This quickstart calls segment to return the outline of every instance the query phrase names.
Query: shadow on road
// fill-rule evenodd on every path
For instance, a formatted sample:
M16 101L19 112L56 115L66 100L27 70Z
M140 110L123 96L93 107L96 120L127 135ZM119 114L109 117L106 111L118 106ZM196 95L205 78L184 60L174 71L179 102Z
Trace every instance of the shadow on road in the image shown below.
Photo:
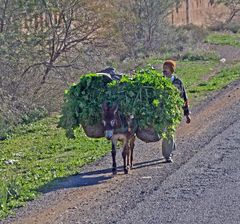
M62 189L71 188L77 188L87 186L91 186L100 184L112 178L112 171L109 167L109 169L105 169L88 172L82 173L67 177L59 178L54 180L46 185L42 186L39 190L39 192L43 193L47 193L58 190Z
M162 157L161 159L157 159L149 161L147 161L139 163L134 164L133 170L134 169L142 169L142 168L154 166L163 164L164 162L165 164L165 161Z
M71 188L78 188L88 186L92 186L104 183L105 182L113 177L111 168L106 168L108 169L103 169L87 172L85 172L71 176L67 177L61 178L56 179L49 183L43 186L39 189L39 192L43 193L47 193L58 190L62 189ZM134 164L133 170L140 169L147 167L159 165L163 163L162 159L154 159L156 160L147 161ZM117 167L118 174L122 174L123 170L122 166Z

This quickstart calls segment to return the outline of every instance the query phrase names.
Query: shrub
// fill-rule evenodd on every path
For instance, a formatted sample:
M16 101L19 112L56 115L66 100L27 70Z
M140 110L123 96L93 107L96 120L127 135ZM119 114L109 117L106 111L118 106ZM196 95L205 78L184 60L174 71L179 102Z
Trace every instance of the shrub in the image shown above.
M0 117L0 141L3 140L7 139L9 135L11 128L10 126L5 119L1 116Z
M229 31L233 33L237 33L240 32L240 24L238 22L232 21L234 22L227 23L219 22L215 24L210 27L209 28L210 31L220 32L223 31Z
M31 108L25 109L25 112L21 107L21 110L16 112L20 113L18 114L11 114L11 116L6 116L6 111L4 114L5 115L4 117L2 113L1 115L0 113L0 141L9 138L12 134L13 133L16 126L22 124L28 124L34 122L43 118L47 116L48 113L44 107L33 107Z
M224 27L225 30L230 31L234 33L236 33L240 32L240 24L236 22L233 22L226 24Z
M193 44L194 44L198 42L202 42L202 41L208 34L208 30L202 27L201 27L191 24L183 26L177 28L177 33L185 33L187 39L188 37ZM189 41L188 42L189 44Z
M43 118L47 116L48 114L47 110L43 107L37 107L29 111L23 115L22 115L20 123L23 124L28 124L34 122Z
M209 29L210 31L219 32L224 30L224 28L225 24L222 22L216 22L216 23L210 26Z

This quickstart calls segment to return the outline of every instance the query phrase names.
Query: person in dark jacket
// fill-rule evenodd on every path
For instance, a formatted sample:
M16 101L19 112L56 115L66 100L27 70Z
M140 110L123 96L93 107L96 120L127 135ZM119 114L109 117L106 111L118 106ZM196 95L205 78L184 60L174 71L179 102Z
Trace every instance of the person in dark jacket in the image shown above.
M186 118L186 123L190 124L191 120L189 107L189 103L185 88L184 87L183 82L175 75L176 63L177 62L170 60L168 60L164 62L163 67L163 73L166 77L171 79L172 84L180 91L180 96L183 98L184 102L183 108L184 114L184 115ZM172 157L172 153L176 148L174 137L167 139L163 139L162 144L162 152L164 159L165 157L166 162L171 163L173 162Z

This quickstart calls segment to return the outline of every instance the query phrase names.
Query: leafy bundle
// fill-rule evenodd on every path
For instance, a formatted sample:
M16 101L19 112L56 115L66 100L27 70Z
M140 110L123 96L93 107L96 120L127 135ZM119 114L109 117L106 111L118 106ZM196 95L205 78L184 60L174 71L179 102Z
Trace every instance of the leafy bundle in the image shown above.
M153 127L156 132L162 137L165 137L167 135L172 135L175 131L177 126L180 122L182 117L182 109L183 102L180 96L179 92L173 84L166 78L161 74L152 68L148 68L137 71L132 78L125 76L121 79L119 83L115 81L112 82L108 85L112 93L110 101L114 101L118 102L120 109L123 114L132 114L137 119L139 127L142 128Z
M101 122L101 106L105 99L108 90L107 85L109 81L103 76L95 74L86 74L88 75L81 76L80 80L78 84L73 84L70 89L65 91L64 104L62 110L62 115L60 119L59 126L66 129L66 133L68 137L74 137L73 130L81 125L86 125L84 124L93 125Z
M183 102L178 91L169 80L155 70L150 68L147 68L136 72L132 77L126 75L122 77L120 81L115 81L107 82L102 75L92 74L82 76L79 83L73 85L65 95L65 103L63 107L62 116L60 121L60 125L68 130L67 133L69 137L73 134L72 130L81 124L87 124L92 125L101 122L101 106L103 102L107 100L111 103L116 102L119 106L121 113L127 115L134 115L140 128L153 127L156 132L162 137L173 134L182 117L182 111L181 109Z

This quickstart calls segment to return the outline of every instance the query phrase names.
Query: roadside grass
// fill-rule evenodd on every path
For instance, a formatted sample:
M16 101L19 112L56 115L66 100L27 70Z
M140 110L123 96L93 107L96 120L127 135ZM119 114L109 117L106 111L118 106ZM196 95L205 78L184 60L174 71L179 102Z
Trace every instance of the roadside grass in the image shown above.
M218 73L216 75L212 77L208 80L201 82L196 85L192 87L191 86L188 88L188 92L190 99L194 99L198 102L209 96L207 95L214 91L220 90L229 84L236 80L240 79L240 63L234 65L230 65L224 68Z
M177 66L176 73L179 78L183 81L184 85L187 90L192 86L196 85L202 81L206 76L214 72L219 63L215 61L203 61L205 62L199 61L195 62L187 61L183 61L178 63L180 64Z
M109 143L103 139L90 139L85 136L82 130L77 130L76 139L70 140L65 137L65 130L57 128L58 118L56 117L49 118L46 118L37 122L27 125L20 126L16 129L14 134L10 140L0 141L0 146L1 150L0 159L0 218L5 217L12 209L23 205L27 201L34 199L38 195L38 191L45 185L57 178L64 177L78 173L81 166L96 160L103 156L109 151L110 147Z
M217 33L213 33L206 37L205 42L207 43L221 45L228 45L238 47L240 47L240 34L229 34Z
M59 117L50 117L30 124L17 127L11 138L0 142L1 153L0 156L0 219L6 217L15 208L24 205L24 203L37 197L41 188L55 179L79 173L82 166L94 161L107 154L110 150L110 143L103 139L91 139L87 138L81 129L76 131L76 139L66 139L64 130L57 127ZM206 76L212 73L219 64L217 61L179 61L176 72L183 81L186 87L190 99L196 103L215 90L219 90L231 82L240 78L240 64L224 68L214 76L206 80ZM160 65L163 61L159 59L150 60L153 65Z

